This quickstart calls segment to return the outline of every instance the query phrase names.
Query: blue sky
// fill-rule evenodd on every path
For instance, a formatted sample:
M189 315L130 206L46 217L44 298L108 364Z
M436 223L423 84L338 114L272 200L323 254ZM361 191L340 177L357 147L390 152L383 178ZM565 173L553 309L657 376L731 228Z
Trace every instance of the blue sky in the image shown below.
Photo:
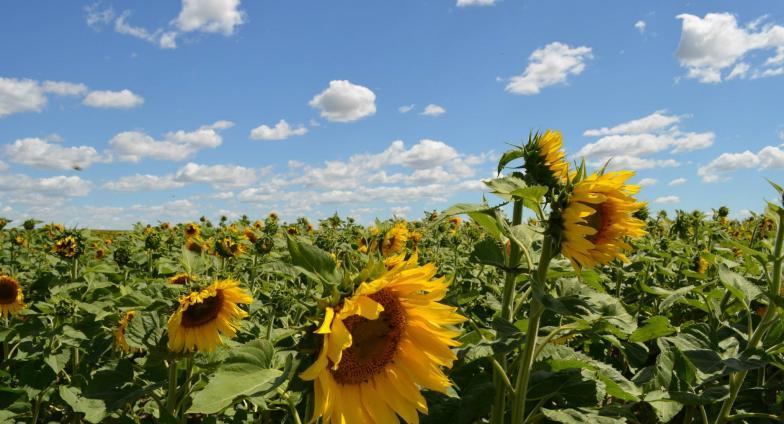
M122 228L133 222L182 221L219 214L261 216L273 210L290 219L303 215L317 220L335 211L366 221L395 214L418 219L426 209L443 209L455 202L482 200L482 180L491 177L498 154L536 129L561 129L569 158L598 163L611 156L615 164L638 170L636 181L645 183L640 195L654 209L704 209L728 205L736 216L760 209L772 193L763 178L784 182L784 6L778 1L740 2L533 2L508 0L241 2L237 0L187 0L152 2L13 2L0 5L0 213L17 221L30 217L82 226Z

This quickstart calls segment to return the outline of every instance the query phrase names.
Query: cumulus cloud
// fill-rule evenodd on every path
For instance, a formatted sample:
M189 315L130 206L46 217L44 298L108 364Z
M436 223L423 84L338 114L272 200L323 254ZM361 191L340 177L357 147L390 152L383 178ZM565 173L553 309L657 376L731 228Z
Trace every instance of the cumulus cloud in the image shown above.
M754 153L748 150L737 153L723 153L705 166L698 168L698 174L704 182L712 183L728 179L726 174L737 169L751 169L756 168L760 170L771 169L784 169L784 150L774 146L767 146Z
M175 180L172 174L162 176L158 176L146 174L134 174L136 175L122 177L115 181L111 181L103 184L102 188L113 191L135 192L140 191L146 191L165 190L182 187L186 183Z
M219 121L214 124L201 127L194 131L186 131L182 130L166 133L164 140L157 140L145 133L138 131L128 131L117 134L109 141L110 153L120 161L138 162L144 158L150 158L160 160L180 161L188 158L200 150L207 148L215 148L222 144L222 136L216 131L220 129L229 127L233 124L228 121Z
M23 174L0 174L0 193L4 196L11 196L16 201L27 203L31 203L42 198L84 197L90 192L91 183L76 176L58 176L43 178L33 178Z
M688 181L686 180L688 179L680 177L682 178L678 178L671 180L668 184L668 186L679 186L684 184Z
M421 114L422 115L426 116L437 117L445 113L446 113L446 109L438 105L434 104L428 104L425 108Z
M296 128L292 128L285 120L282 119L273 127L262 125L251 130L250 138L256 140L283 140L292 137L305 135L308 131L308 129L301 125Z
M680 202L680 201L679 197L673 195L670 195L666 196L658 197L654 199L654 203L661 204L675 204Z
M12 162L42 169L67 170L75 168L86 168L95 163L105 162L109 159L98 152L95 148L88 146L65 147L59 144L54 144L39 138L26 138L17 140L11 144L3 146L3 151L8 159Z
M657 179L651 178L642 178L637 184L640 186L651 186L655 185L658 181Z
M42 88L45 93L51 93L63 96L77 96L82 94L87 91L86 85L80 83L76 83L57 81L44 81Z
M486 6L491 6L496 4L497 0L457 0L456 6L459 7Z
M47 95L48 93L64 96L74 96L83 94L86 89L86 85L82 84L59 81L46 81L42 83L31 79L24 79L6 78L0 77L0 118L14 113L29 112L41 112L47 103Z
M635 22L634 27L641 33L639 34L644 34L647 25L645 21L641 20L639 20Z
M593 57L591 48L584 46L574 47L558 42L554 42L536 50L529 56L529 62L523 74L512 77L506 87L506 91L521 95L536 95L545 87L561 83L566 83L569 75L579 75L584 71L587 61Z
M404 114L409 112L414 109L415 105L413 104L408 105L400 106L398 109L399 112Z
M667 158L649 158L649 156L665 152L672 154L683 153L706 148L712 145L715 139L715 134L711 132L684 132L680 130L679 125L686 116L670 115L663 111L657 111L649 115L613 126L586 130L582 135L600 138L594 142L588 143L578 151L577 156L590 159L593 164L602 163L612 158L610 166L615 168L626 167L633 169L643 169L678 166L679 164L675 159Z
M198 31L210 33L221 33L227 36L232 35L237 27L245 22L245 12L240 9L241 0L182 0L182 8L174 23L178 29L184 32Z
M375 93L366 87L354 84L346 80L333 80L325 90L311 99L309 105L314 108L319 109L322 117L330 121L337 122L352 122L375 114L376 110L375 100L376 98Z
M681 65L687 69L687 77L697 79L703 83L718 83L723 80L748 77L757 78L774 76L784 74L784 26L769 23L763 25L764 17L749 23L744 26L739 25L736 17L729 13L708 13L702 18L689 14L681 14L676 17L682 21L682 33L676 55ZM761 56L770 51L774 52L767 56L765 61L753 66L746 60L758 52ZM722 73L729 69L732 70L722 78Z
M97 108L107 108L130 109L141 106L144 102L144 98L127 89L119 91L92 91L84 98L83 103L87 106Z
M217 188L235 188L247 186L256 181L257 177L256 170L236 165L226 165L222 164L214 165L202 165L190 162L180 169L175 175L174 180L178 182L199 183L209 184Z

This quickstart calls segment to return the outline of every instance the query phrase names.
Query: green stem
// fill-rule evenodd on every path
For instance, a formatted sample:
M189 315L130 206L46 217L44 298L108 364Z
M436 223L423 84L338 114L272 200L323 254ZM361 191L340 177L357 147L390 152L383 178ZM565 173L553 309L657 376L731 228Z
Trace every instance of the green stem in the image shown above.
M189 396L191 389L191 379L193 371L193 354L190 354L186 360L186 373L185 378L183 382L182 393L180 400L177 407L178 411L179 423L187 423L187 415L185 414L186 402Z
M507 268L503 291L501 313L501 319L508 321L512 319L512 308L514 304L515 288L517 273L516 269L520 259L520 248L517 244L510 241L510 250L507 260ZM493 379L495 390L495 398L491 414L490 424L501 424L504 422L506 395L506 386L504 382L505 372L507 365L506 355L502 353L494 356L494 360L497 364L498 368L494 367L493 372ZM523 206L522 201L515 201L513 207L512 226L521 224L522 220L522 210Z
M779 294L781 288L782 266L782 247L784 243L784 211L779 211L779 222L773 257L774 257L773 272L771 284L770 288L773 295ZM748 371L744 370L730 375L730 395L723 403L718 417L716 421L717 424L725 424L729 419L732 408L742 386ZM766 312L751 337L745 350L747 351L756 349L758 344L762 341L769 327L769 323L774 322L778 315L777 310L778 308L773 305L769 305Z
M175 415L176 402L177 396L177 359L172 359L169 364L168 374L169 382L167 396L166 409L171 415Z
M536 350L537 340L541 317L544 311L544 307L535 295L531 297L531 308L529 313L525 349L519 363L517 378L515 389L516 396L514 400L512 412L512 424L522 423L525 418L525 409L527 398L527 392L532 366L535 359L534 354ZM539 264L535 277L530 284L537 285L539 290L544 291L546 284L546 276L550 261L552 258L552 241L549 236L545 236L542 247ZM536 293L536 287L532 289Z

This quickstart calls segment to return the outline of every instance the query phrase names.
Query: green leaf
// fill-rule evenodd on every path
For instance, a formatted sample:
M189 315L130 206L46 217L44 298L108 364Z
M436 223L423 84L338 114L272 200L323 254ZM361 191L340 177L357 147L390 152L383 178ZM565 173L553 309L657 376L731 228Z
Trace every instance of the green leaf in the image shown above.
M252 341L232 351L231 355L210 378L204 389L196 393L193 397L192 405L187 412L192 413L214 414L221 411L233 403L236 399L251 396L257 396L272 390L284 382L283 374L280 370L268 368L272 355L272 345L265 341Z
M719 268L718 275L721 282L727 290L731 293L733 297L741 301L747 310L748 309L751 301L757 299L761 294L761 290L742 276L728 269L728 268L720 264Z
M99 423L106 416L105 406L104 402L100 400L81 397L81 392L77 387L61 386L59 388L59 394L63 401L71 407L74 412L86 414L84 415L85 420L91 423Z
M601 416L595 411L581 408L573 409L567 409L551 410L542 408L541 412L546 418L555 422L569 424L579 424L590 423L605 424L624 423L627 421L621 418Z
M485 239L475 244L472 252L470 258L472 262L503 268L505 265L505 259L503 251L496 241L489 239Z
M680 412L684 405L679 402L669 399L667 392L661 390L657 390L646 394L644 399L653 409L658 419L663 423L668 423Z
M644 325L633 332L629 338L629 341L634 342L645 342L659 337L668 335L675 332L675 328L671 326L668 318L664 316L655 316L648 319Z
M525 153L522 147L517 147L515 148L504 152L499 160L497 170L497 174L500 174L503 169L512 161L523 157Z
M333 284L339 284L342 279L339 272L337 271L336 264L329 254L318 248L312 245L287 237L286 240L292 263L307 274L311 278L315 277L325 282Z
M144 349L148 349L157 345L162 336L163 332L158 314L154 312L141 311L135 314L128 325L125 332L125 340L131 348Z
M59 374L67 365L71 358L71 349L67 348L56 354L51 354L47 356L44 360L56 374Z

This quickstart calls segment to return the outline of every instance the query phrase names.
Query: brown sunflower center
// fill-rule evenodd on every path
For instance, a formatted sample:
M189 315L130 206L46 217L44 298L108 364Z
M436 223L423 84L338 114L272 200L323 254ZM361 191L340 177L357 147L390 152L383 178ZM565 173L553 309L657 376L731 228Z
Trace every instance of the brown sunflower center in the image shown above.
M352 336L352 345L344 351L338 370L331 370L333 376L338 384L361 384L382 371L386 365L394 361L395 355L406 324L406 316L405 311L396 294L390 290L385 289L368 296L383 306L384 310L376 320L369 320L358 315L351 316L343 321Z
M9 304L15 302L18 294L18 286L16 282L10 279L6 278L2 278L0 281L0 304Z
M608 214L605 209L606 209L605 202L597 205L588 205L594 209L595 213L587 217L586 220L588 226L596 230L595 234L586 237L590 242L595 242L601 238L609 224Z
M223 305L224 297L222 290L217 290L216 295L205 299L200 303L191 304L182 314L181 325L184 327L197 327L205 324L215 319L218 315Z

